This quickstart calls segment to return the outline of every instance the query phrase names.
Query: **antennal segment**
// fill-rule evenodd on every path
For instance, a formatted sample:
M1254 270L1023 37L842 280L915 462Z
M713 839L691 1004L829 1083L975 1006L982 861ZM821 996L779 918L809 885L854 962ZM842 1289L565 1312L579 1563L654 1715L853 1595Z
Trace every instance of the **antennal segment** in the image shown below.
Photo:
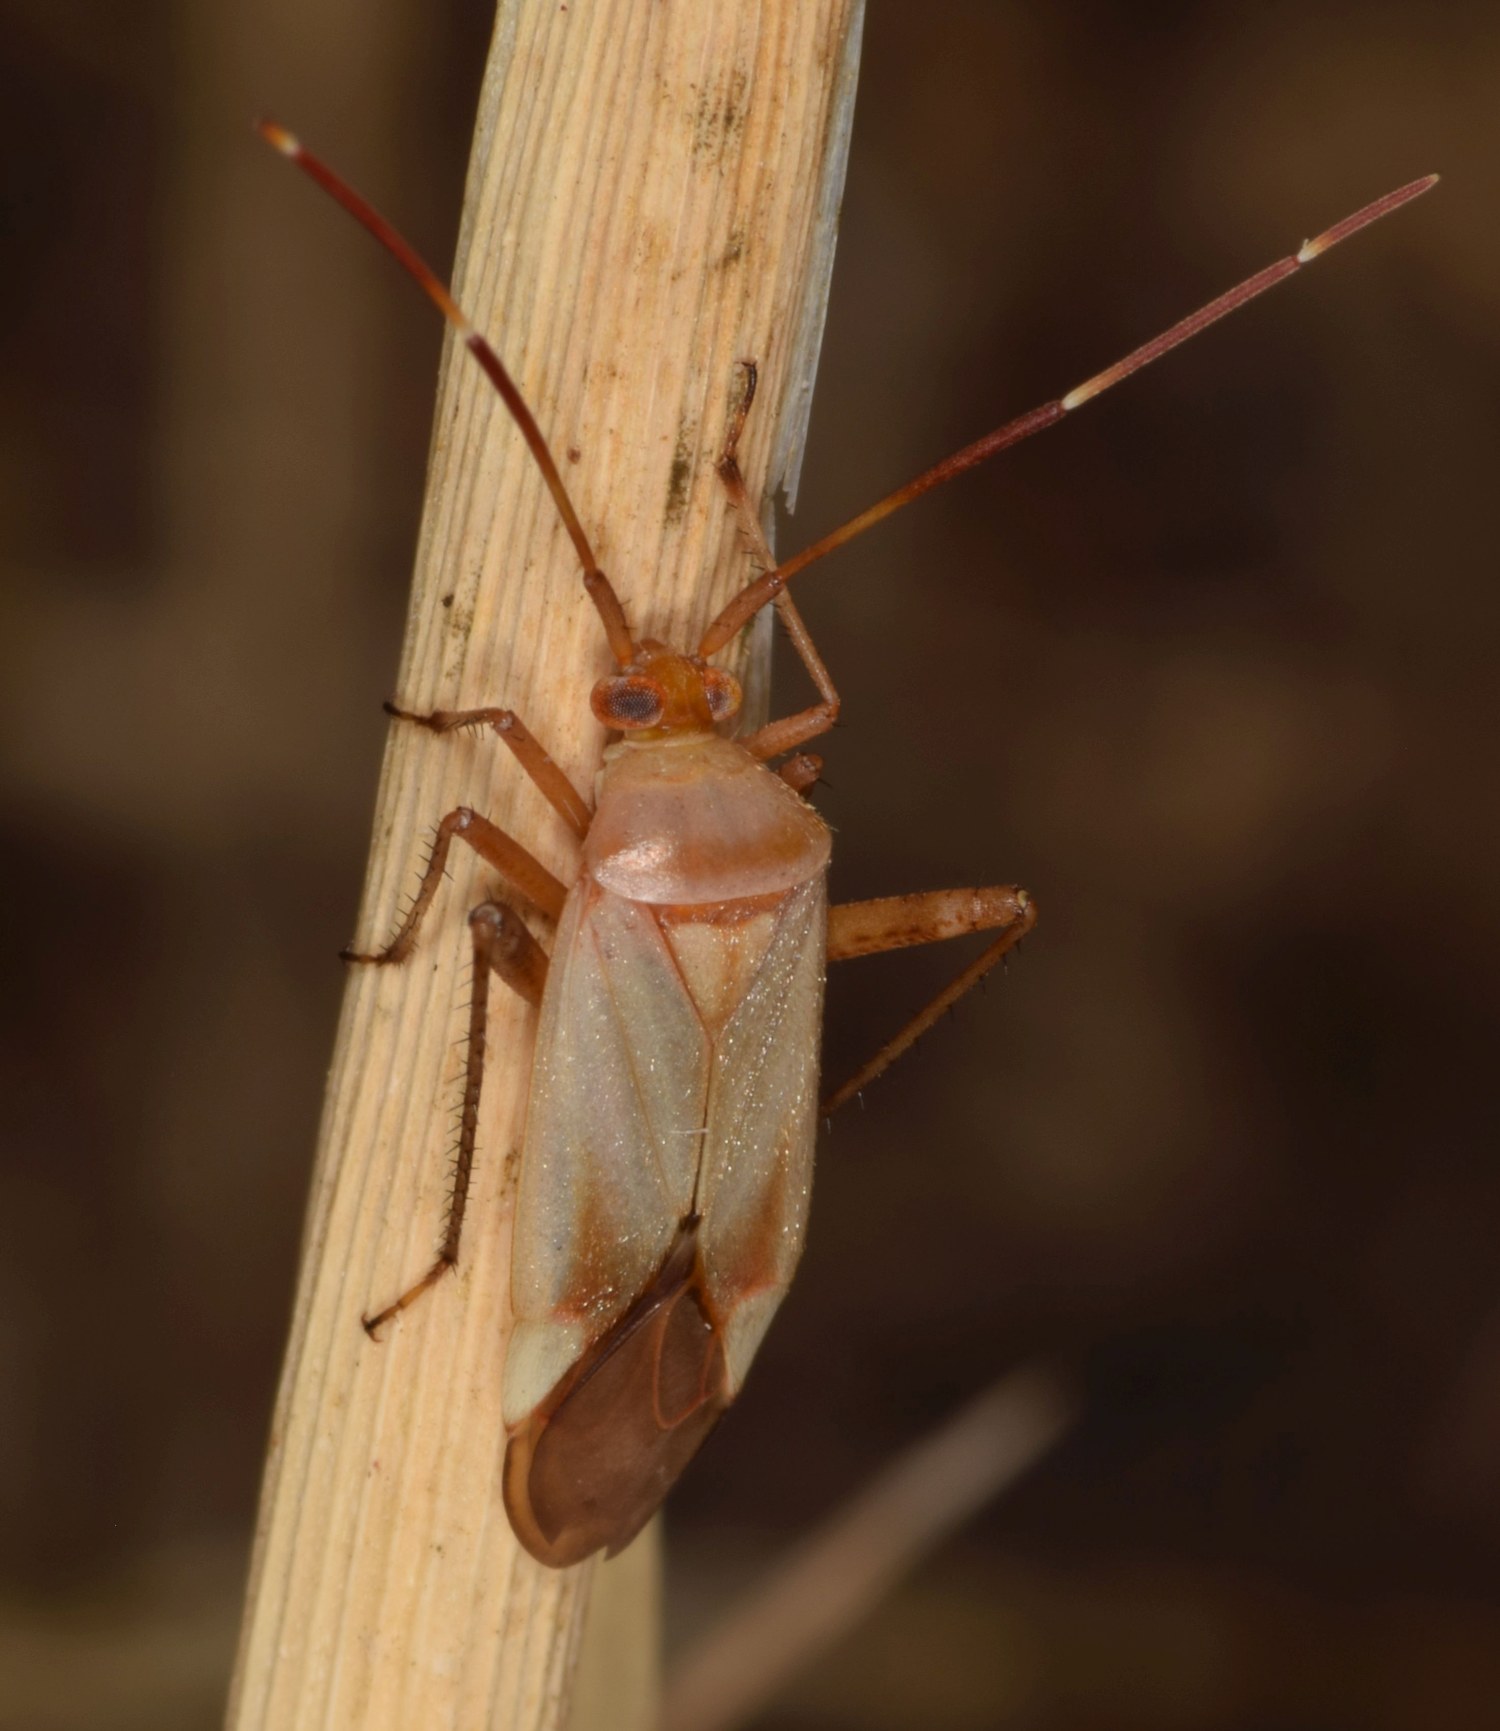
M784 589L790 578L923 494L1042 430L1292 275L1342 241L1429 190L1440 178L1430 174L1378 198L1307 242L1297 252L1270 265L1060 397L1018 417L943 460L741 590L710 625L700 645L700 655L710 655L723 648L758 611Z
M637 652L620 601L600 567L557 466L539 426L499 356L462 311L443 282L397 230L335 172L288 131L273 122L257 120L254 127L271 146L292 161L329 194L391 254L460 335L508 408L539 468L582 565L584 585L602 620L611 652L619 664L628 665Z

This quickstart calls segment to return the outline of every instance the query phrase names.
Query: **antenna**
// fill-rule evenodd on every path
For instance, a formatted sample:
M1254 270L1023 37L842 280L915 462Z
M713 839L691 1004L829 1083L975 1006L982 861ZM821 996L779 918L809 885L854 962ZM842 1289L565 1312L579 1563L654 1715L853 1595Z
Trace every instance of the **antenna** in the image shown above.
M1418 179L1375 200L1302 245L1299 250L1260 271L1060 397L1019 416L933 466L750 584L729 602L706 631L698 652L706 657L722 649L755 614L784 590L790 578L923 494L1049 426L1314 261L1332 247L1429 190L1440 178L1435 174Z
M382 215L292 134L273 122L257 119L255 129L275 149L292 161L354 217L398 262L461 337L491 381L515 421L542 474L582 566L584 586L598 611L616 662L626 667L637 653L619 598L598 562L545 439L533 415L498 355L453 299L450 290L403 237Z

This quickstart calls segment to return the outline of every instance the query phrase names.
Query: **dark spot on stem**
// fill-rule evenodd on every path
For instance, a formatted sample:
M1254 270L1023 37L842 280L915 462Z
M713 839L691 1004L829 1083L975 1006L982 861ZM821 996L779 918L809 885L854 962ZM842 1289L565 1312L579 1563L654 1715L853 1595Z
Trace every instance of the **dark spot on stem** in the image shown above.
M668 526L681 521L685 511L692 470L692 448L687 427L680 430L669 474L664 520Z

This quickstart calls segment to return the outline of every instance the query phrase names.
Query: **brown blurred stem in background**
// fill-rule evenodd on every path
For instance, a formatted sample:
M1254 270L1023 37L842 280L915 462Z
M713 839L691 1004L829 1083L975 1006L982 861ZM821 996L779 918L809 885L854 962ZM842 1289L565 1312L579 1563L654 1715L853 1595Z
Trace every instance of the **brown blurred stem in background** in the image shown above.
M720 1622L675 1664L668 1680L663 1719L664 1731L732 1731L756 1718L793 1678L881 1603L940 1542L1031 1468L1069 1424L1071 1401L1056 1374L1037 1368L1010 1373L900 1455L725 1614Z
M571 11L518 1L501 7L480 104L453 289L474 323L491 335L563 465L580 514L637 627L675 641L691 637L746 575L713 467L746 355L759 361L763 393L744 453L756 497L784 478L799 446L824 305L858 34L854 0L691 1L617 0ZM488 890L483 869L460 859L409 964L351 973L326 1102L299 1291L272 1436L230 1724L237 1731L313 1725L487 1724L523 1731L562 1723L592 1568L554 1574L519 1552L499 1501L499 1368L507 1315L510 1190L524 1119L532 1018L495 993L468 1237L457 1273L372 1345L358 1321L425 1266L442 1223L467 953L461 917ZM510 703L579 786L589 787L603 743L585 697L607 656L571 550L523 441L475 364L447 344L398 698L416 710ZM368 949L388 933L435 819L461 802L482 810L566 880L577 842L490 741L440 738L398 723L389 740L357 944ZM654 1715L655 1573L649 1550L602 1573L601 1592L619 1574L614 1654L592 1660L605 1726L647 1726ZM331 205L328 245L350 243ZM317 148L316 117L288 116Z

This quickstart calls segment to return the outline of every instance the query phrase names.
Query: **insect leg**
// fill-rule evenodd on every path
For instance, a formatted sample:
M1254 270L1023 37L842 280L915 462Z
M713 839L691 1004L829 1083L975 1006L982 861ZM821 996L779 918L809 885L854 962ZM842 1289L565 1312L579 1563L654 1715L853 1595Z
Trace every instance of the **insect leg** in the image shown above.
M400 963L409 954L418 930L444 874L449 849L455 835L467 843L503 877L508 887L525 903L554 919L560 915L566 895L565 887L544 866L495 824L465 806L447 813L438 826L429 860L412 906L390 943L378 952L343 951L344 960L381 964Z
M770 723L739 741L758 758L767 759L791 750L834 727L842 704L827 668L812 641L806 626L790 595L783 590L773 600L783 625L819 694L820 702L801 712ZM717 470L753 555L766 571L774 570L777 563L750 499L737 459L737 446L757 387L758 369L753 361L742 362L746 376L745 389L731 421Z
M364 1329L375 1339L379 1328L430 1289L444 1274L456 1267L475 1154L478 1114L487 1044L489 978L494 972L532 1007L539 1003L548 967L548 957L516 912L501 902L489 901L478 905L468 917L473 940L474 962L460 1127L446 1224L437 1257L423 1277L378 1313L362 1318Z
M776 772L795 792L804 793L821 779L823 759L816 754L798 753L781 764Z
M441 734L471 727L489 726L506 744L537 788L581 839L587 832L592 816L591 808L555 761L525 727L518 716L508 709L495 707L461 711L438 710L424 715L406 710L389 701L383 706L392 717L412 722Z
M1003 958L1036 923L1036 906L1027 892L1014 886L916 893L836 906L829 909L828 959L841 960L998 928L998 936L857 1072L824 1100L821 1111L827 1117L881 1074Z

